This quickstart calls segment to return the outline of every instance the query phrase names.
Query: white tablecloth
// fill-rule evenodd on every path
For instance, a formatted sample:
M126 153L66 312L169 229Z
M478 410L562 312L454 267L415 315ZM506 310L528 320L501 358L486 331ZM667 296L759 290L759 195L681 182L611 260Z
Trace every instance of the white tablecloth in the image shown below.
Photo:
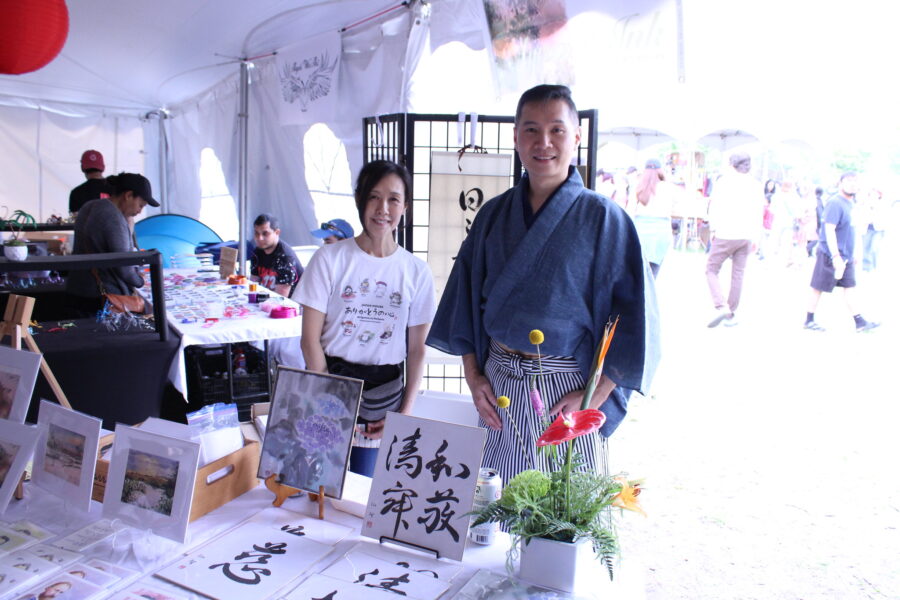
M181 338L179 350L172 362L168 375L175 388L186 397L187 393L186 367L184 357L184 350L186 346L300 337L301 333L301 318L273 319L260 309L258 304L248 304L246 294L246 288L236 288L223 283L208 286L198 287L191 294L173 285L171 275L178 275L193 278L216 278L218 273L200 273L187 269L165 269L164 289L168 322ZM218 321L206 327L202 318L193 323L183 323L185 307L196 307L204 304L206 300L223 298L225 306L243 306L251 310L247 317L220 317ZM286 306L299 307L296 303L261 287L258 291L269 293L271 299L276 299Z
M181 596L199 600L203 598L151 575L156 571L242 522L257 512L269 507L275 496L261 485L190 524L187 542L183 545L147 532L129 528L84 551L87 558L98 558L144 573L137 580ZM92 501L90 513L82 513L66 506L62 500L28 483L25 487L25 499L21 501L12 500L2 519L8 521L27 519L61 535L71 533L102 517L102 504ZM492 545L484 546L469 542L465 551L462 572L453 579L451 587L441 598L452 598L480 568L505 575L505 560L510 538L501 532ZM597 592L596 598L615 598L620 600L645 599L643 569L638 562L627 562L620 566L615 585L605 585L605 569L598 563L597 577L603 592ZM326 504L326 520L350 527L354 530L348 537L337 544L332 551L291 584L284 592L297 586L310 574L320 571L345 553L360 540L373 541L359 536L361 519ZM311 516L317 515L317 505L304 496L286 499L282 508ZM558 598L568 598L564 593Z

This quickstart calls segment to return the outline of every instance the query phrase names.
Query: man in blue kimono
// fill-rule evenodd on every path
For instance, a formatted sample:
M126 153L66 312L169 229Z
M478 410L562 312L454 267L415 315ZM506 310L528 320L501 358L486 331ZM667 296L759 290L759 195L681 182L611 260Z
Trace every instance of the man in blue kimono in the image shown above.
M464 373L483 426L489 427L483 466L498 469L505 482L522 470L537 467L546 455L535 456L534 442L554 415L579 410L593 357L608 321L621 318L605 363L604 374L590 402L590 408L601 408L608 418L600 434L579 437L575 444L588 466L596 469L605 458L601 445L625 417L630 390L646 391L658 361L658 314L653 283L644 262L637 233L629 217L612 201L586 188L571 162L581 137L576 109L567 86L541 85L525 92L518 103L514 132L515 147L527 172L517 186L486 203L479 211L453 267L427 341L434 348L463 357ZM540 362L528 334L534 328L544 333ZM496 397L506 395L513 401L507 412L496 409ZM531 405L528 394L534 385L541 392L542 404ZM525 442L521 444L508 419L510 413Z

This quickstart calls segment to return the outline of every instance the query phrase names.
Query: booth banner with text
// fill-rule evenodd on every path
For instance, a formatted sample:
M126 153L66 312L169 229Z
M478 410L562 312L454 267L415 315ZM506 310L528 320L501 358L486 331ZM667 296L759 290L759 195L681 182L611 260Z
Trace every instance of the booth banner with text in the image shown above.
M390 539L435 551L440 556L461 561L465 546L473 500L481 462L486 433L482 428L457 425L388 412L370 493L363 521L361 534L376 539Z
M490 199L504 192L511 187L511 175L512 155L498 154L464 153L461 157L457 152L432 152L429 228L428 235L428 262L433 274L437 296L441 296L461 244L465 238L479 208Z
M316 36L279 50L276 56L276 63L282 101L279 105L279 114L281 125L310 124L334 120L334 108L337 104L338 80L341 58L341 38L337 30Z

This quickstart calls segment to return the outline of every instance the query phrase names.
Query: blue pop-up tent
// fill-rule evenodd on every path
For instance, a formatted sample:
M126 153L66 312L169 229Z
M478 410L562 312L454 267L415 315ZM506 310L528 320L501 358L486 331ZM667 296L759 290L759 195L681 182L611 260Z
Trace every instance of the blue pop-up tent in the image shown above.
M160 214L138 221L135 225L135 229L138 245L141 249L158 249L162 255L164 268L172 267L172 257L179 255L193 255L197 246L204 244L218 243L224 241L212 229L195 219L181 215L169 214ZM180 261L178 266L190 266L190 262Z

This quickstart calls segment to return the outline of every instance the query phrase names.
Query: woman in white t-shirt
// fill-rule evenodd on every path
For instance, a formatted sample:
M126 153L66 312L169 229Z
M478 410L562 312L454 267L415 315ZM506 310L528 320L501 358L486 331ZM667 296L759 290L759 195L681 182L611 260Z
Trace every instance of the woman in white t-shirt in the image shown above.
M645 170L637 186L636 195L637 202L633 214L633 221L639 237L643 253L651 268L654 279L658 274L661 264L673 242L671 219L676 187L666 180L660 162L655 159L648 159Z
M308 369L362 379L365 383L350 462L350 470L368 476L372 475L383 430L385 413L391 411L410 414L420 385L424 369L425 341L435 310L434 286L431 271L426 263L398 245L394 234L408 205L412 187L411 177L405 168L389 161L378 160L368 163L359 173L354 197L364 231L357 236L321 247L312 257L299 284L297 296L303 308L301 349ZM403 386L403 361L406 365L406 382Z

